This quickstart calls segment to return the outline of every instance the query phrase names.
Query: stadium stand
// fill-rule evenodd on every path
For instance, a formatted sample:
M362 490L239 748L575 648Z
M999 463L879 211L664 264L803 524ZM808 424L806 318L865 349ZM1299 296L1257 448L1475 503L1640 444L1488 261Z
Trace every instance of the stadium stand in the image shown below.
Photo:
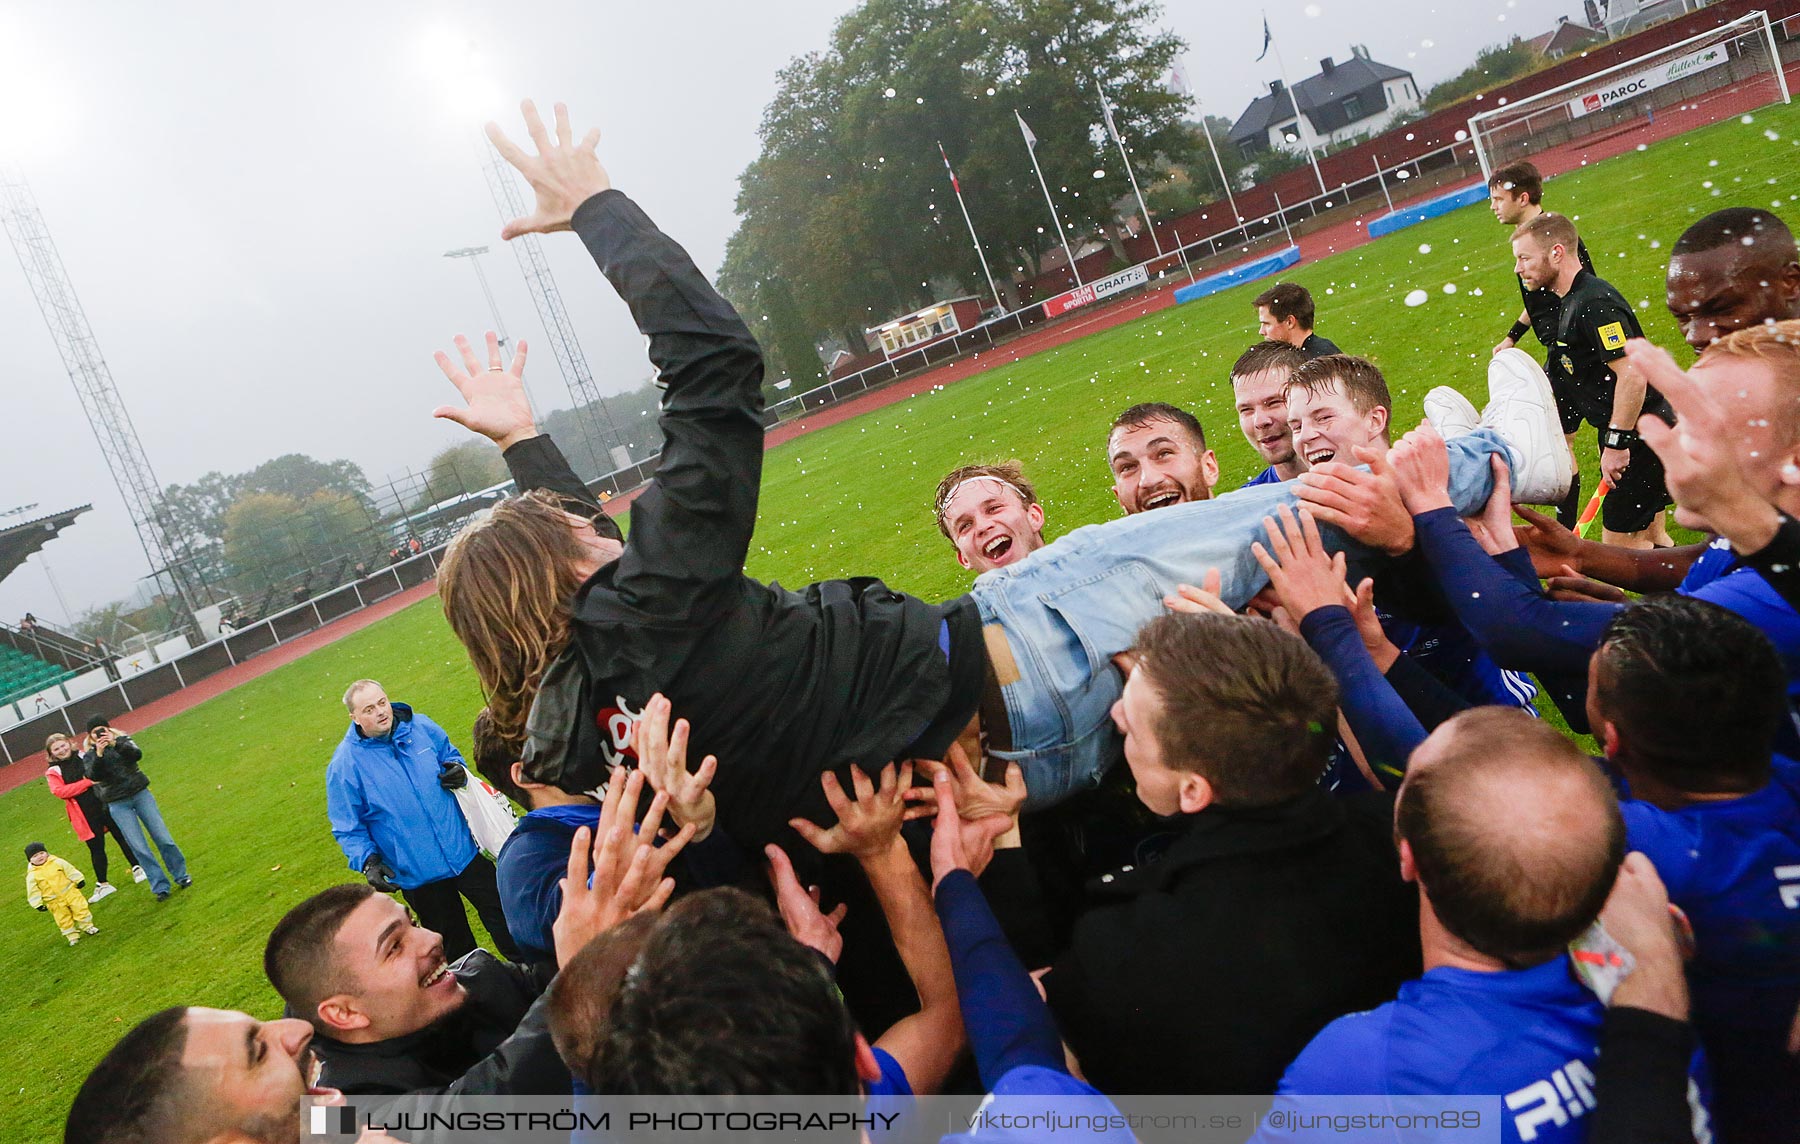
M51 663L6 644L0 644L0 704L6 704L25 697L73 677L78 672Z

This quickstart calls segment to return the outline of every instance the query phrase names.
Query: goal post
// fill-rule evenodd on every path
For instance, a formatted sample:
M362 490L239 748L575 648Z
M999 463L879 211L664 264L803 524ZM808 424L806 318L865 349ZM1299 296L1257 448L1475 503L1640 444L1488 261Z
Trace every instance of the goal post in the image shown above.
M1634 134L1644 143L1790 100L1773 28L1765 11L1755 11L1695 35L1532 96L1502 103L1471 116L1467 127L1485 178L1499 167L1526 158L1543 165L1546 156L1554 155L1566 161L1549 163L1554 167L1575 165L1593 148L1610 155Z

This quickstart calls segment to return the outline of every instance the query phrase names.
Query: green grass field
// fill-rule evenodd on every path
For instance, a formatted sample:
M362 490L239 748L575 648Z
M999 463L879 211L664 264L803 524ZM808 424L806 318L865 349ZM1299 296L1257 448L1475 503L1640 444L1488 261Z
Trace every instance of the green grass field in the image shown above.
M431 600L139 735L161 807L189 859L196 887L162 905L117 873L121 891L94 908L102 933L69 949L47 916L28 910L21 892L0 931L0 987L8 1033L0 1039L0 1139L57 1139L70 1096L92 1064L134 1020L169 1004L206 1004L274 1016L279 1006L259 967L264 938L282 911L312 891L351 877L327 830L322 772L347 722L337 698L348 680L370 675L444 725L463 746L479 701L473 677ZM933 525L929 502L940 475L965 460L1021 457L1046 500L1050 535L1117 514L1103 455L1105 430L1116 411L1141 400L1166 400L1192 407L1206 424L1230 488L1259 467L1235 425L1226 367L1255 335L1252 285L1158 314L802 438L769 453L750 574L795 585L833 576L880 573L894 586L935 600L962 592L970 581ZM1321 333L1382 365L1394 390L1398 426L1415 423L1428 388L1452 383L1483 403L1486 358L1520 308L1504 230L1484 209L1473 207L1289 273L1318 297ZM1547 205L1576 216L1602 274L1638 303L1648 335L1672 347L1680 340L1661 303L1667 248L1693 218L1724 205L1776 205L1797 222L1799 108L1779 108L1678 138L1553 181ZM35 781L0 799L0 839L21 865L23 844L36 838L85 869L86 849L69 831L60 804ZM1401 300L1414 288L1428 291L1428 303L1409 309ZM1590 439L1583 456L1590 487L1596 459Z

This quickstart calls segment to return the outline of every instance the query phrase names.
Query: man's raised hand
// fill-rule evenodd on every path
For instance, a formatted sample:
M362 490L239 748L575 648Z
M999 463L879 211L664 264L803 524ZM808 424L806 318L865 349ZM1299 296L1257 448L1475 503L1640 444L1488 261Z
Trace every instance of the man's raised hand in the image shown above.
M1454 507L1448 492L1449 480L1449 459L1444 441L1429 421L1421 421L1419 427L1408 433L1390 450L1388 459L1407 510L1415 516L1440 508Z
M1236 613L1220 598L1221 584L1221 574L1218 568L1209 568L1203 575L1202 586L1198 587L1187 584L1178 584L1175 592L1165 596L1163 601L1166 608L1172 612L1191 614L1209 613L1231 615Z
M657 794L637 831L632 824L645 781L642 773L615 767L611 772L598 823L592 833L585 827L578 829L572 842L566 877L562 884L563 903L552 929L558 965L563 965L599 934L638 912L659 910L674 892L674 879L663 876L669 864L693 836L693 826L685 826L660 847L655 842L669 798Z
M1491 556L1497 557L1520 546L1513 524L1513 505L1511 499L1510 470L1503 458L1496 454L1489 457L1493 478L1492 492L1479 516L1465 518L1465 522L1483 549Z
M692 824L695 829L693 841L700 842L713 830L717 815L716 800L709 787L718 765L716 756L707 755L696 772L690 773L687 768L687 750L690 726L686 719L676 720L672 731L669 726L672 704L662 693L656 693L649 700L633 729L633 746L638 758L638 766L655 792L669 795L671 815L678 827Z
M843 940L838 928L847 911L847 904L841 903L828 915L820 907L820 891L818 886L802 887L787 855L779 846L768 844L764 851L769 863L769 876L776 895L778 911L790 935L802 944L817 951L835 964L842 952Z
M1297 519L1286 504L1278 507L1279 526L1275 518L1264 518L1264 526L1270 542L1266 549L1261 543L1252 543L1252 553L1267 575L1284 608L1296 623L1320 608L1335 605L1343 606L1355 598L1347 586L1344 554L1327 553L1310 509L1302 507Z
M965 869L978 877L992 859L996 840L1011 830L1011 820L998 815L972 821L964 817L957 803L954 783L949 772L940 769L935 775L931 792L938 806L930 850L933 889L948 874L957 869Z
M520 104L527 130L538 154L530 155L507 136L495 122L485 125L486 136L500 154L527 179L537 197L533 214L507 222L500 233L505 241L527 234L570 230L573 212L587 199L611 188L610 178L596 155L601 132L593 128L578 143L573 141L566 104L554 104L555 137L552 141L531 99Z
M1294 492L1319 521L1338 527L1358 541L1394 556L1405 554L1414 544L1414 524L1401 498L1384 448L1358 447L1352 450L1353 456L1370 467L1366 470L1338 462L1326 462L1299 476Z
M1635 339L1627 343L1627 355L1635 366L1668 401L1678 420L1673 427L1652 413L1640 418L1638 427L1643 439L1663 463L1666 487L1677 503L1676 520L1682 526L1719 532L1741 553L1757 552L1772 539L1780 523L1779 512L1751 485L1743 469L1739 453L1741 440L1720 404L1693 382L1668 353L1645 340Z
M972 822L998 815L1015 824L1028 794L1022 770L1016 762L1007 762L1002 783L989 782L975 770L961 746L953 743L947 752L946 761L918 760L917 765L924 776L934 780L940 772L949 776L960 816ZM902 792L907 801L929 807L916 817L928 817L935 814L938 802L935 790L922 787L908 787Z
M991 859L994 849L1020 846L1017 821L1028 793L1020 766L1015 762L1007 762L1003 783L988 782L974 769L960 745L951 745L945 762L920 760L921 771L934 782L932 788L911 787L904 792L906 800L912 804L907 817L937 817L934 832L953 828L959 834L958 853L967 856L961 865L979 876ZM934 860L934 884L942 876ZM946 809L955 811L951 821L945 822ZM942 843L933 841L934 854Z
M527 344L520 339L510 364L503 364L496 333L487 333L487 366L483 366L465 336L458 334L453 341L463 364L457 366L446 352L437 351L433 359L464 400L465 406L442 405L433 410L433 417L450 420L491 440L504 451L516 442L539 435L521 378L527 355Z
M906 805L902 792L912 784L912 763L908 760L897 769L891 762L882 769L878 787L860 768L851 765L850 774L856 797L854 802L846 796L835 774L829 770L820 776L826 800L839 821L831 827L825 829L803 818L790 819L788 824L821 853L848 853L862 860L878 858L899 842L901 824L906 818Z
M1581 538L1554 518L1524 505L1515 505L1512 510L1526 523L1513 525L1515 538L1530 553L1536 573L1541 577L1561 575L1570 568L1579 576L1581 565Z

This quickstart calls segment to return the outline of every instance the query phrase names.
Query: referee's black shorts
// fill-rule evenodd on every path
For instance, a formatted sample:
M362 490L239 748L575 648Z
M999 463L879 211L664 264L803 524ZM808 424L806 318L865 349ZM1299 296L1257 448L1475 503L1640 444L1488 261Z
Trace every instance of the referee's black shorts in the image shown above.
M1605 530L1616 533L1635 533L1650 527L1657 517L1673 501L1667 491L1662 463L1653 450L1640 440L1629 447L1630 463L1620 481L1606 497L1602 510L1602 522Z
M1546 371L1552 381L1552 390L1565 436L1572 436L1578 432L1584 421L1583 415L1571 392L1572 387L1569 381L1559 373L1550 372L1550 364L1546 362Z

